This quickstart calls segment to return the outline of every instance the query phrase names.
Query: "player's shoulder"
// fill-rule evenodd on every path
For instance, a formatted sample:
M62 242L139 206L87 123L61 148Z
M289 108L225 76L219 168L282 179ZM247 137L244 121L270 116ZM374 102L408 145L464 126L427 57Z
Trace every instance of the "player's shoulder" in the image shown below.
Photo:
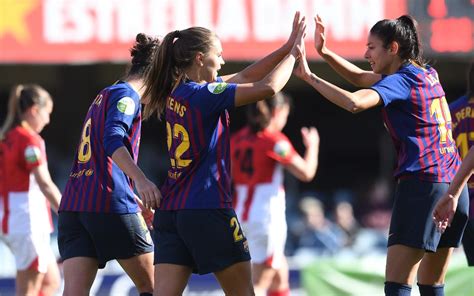
M9 131L7 135L7 136L10 141L23 142L41 142L42 140L41 136L38 134L24 127L20 126L16 126L16 127Z
M127 82L123 81L118 81L115 83L105 88L102 92L104 93L108 93L112 100L119 100L125 97L129 97L130 98L134 101L136 102L140 99L139 95Z
M465 95L458 98L449 104L450 111L451 110L456 110L462 108L468 104L469 100L467 95Z
M282 132L280 131L270 131L267 129L266 129L262 131L260 137L268 141L275 142L286 141L290 142L289 141L288 137Z

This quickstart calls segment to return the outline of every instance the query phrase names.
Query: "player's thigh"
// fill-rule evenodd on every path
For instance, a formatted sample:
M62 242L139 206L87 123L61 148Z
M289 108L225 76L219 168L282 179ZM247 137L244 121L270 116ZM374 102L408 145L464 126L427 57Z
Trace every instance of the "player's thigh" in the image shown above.
M164 296L168 296L181 295L186 287L187 283L192 272L192 268L188 266L164 263L160 263L155 265L155 274L154 278L155 284L154 291L153 295Z
M23 270L18 270L16 277L16 291L17 295L37 295L40 289L42 281L44 277L44 273L40 273L35 269L27 269Z
M417 280L420 284L429 285L441 284L444 283L445 277L452 252L454 248L438 248L437 252L433 253L429 252L425 253L419 267Z
M404 245L397 244L389 247L387 253L386 269L385 276L387 281L411 285L415 279L417 270L420 262L424 255L425 251L421 249L404 246Z
M63 296L74 296L89 295L90 290L96 276L98 268L98 263L97 259L89 257L75 257L67 259L63 263L64 287Z
M266 264L258 263L253 263L251 273L252 271L252 281L254 285L256 290L261 290L259 289L267 290L270 286L277 271Z
M41 289L42 295L48 296L49 295L54 295L55 293L59 288L61 283L61 279L60 272L58 266L56 262L51 262L48 266L47 272L46 273L42 281L41 285Z
M119 259L118 261L124 270L134 283L140 293L145 292L149 292L153 291L154 272L153 257L154 259L153 253L146 253L126 259Z
M236 263L220 271L214 273L217 279L226 295L245 296L254 295L253 284L252 286L251 266L249 261L242 262Z

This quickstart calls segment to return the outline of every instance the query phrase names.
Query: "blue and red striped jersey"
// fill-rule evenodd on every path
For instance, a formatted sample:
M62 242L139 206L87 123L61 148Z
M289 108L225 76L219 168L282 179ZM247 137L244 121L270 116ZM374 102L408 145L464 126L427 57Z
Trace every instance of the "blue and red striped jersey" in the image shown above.
M125 146L136 163L138 157L141 127L141 107L139 94L126 82L120 81L115 84L104 89L99 93L90 106L83 125L81 140L78 147L72 169L61 200L59 211L95 212L100 213L133 213L138 212L138 206L134 198L133 184L131 179L116 165L111 156L118 148Z
M382 111L384 122L394 143L398 156L398 163L394 174L396 178L408 176L414 176L422 180L433 182L450 182L454 176L460 164L460 160L452 134L452 122L444 91L440 84L436 70L429 66L425 68L411 63L406 63L394 74L385 76L371 87L380 94L384 107Z
M211 83L199 84L189 80L180 83L168 98L165 109L165 114L167 133L167 142L170 161L170 166L167 177L161 189L163 198L160 208L164 210L232 208L230 165L230 150L229 117L228 110L234 107L236 84L227 84L219 77L216 82Z
M451 112L453 129L453 135L460 155L463 160L469 150L474 144L474 100L470 100L468 96L465 95L452 102L449 106ZM470 205L470 217L474 217L474 176L471 176L468 182L469 193L471 202Z

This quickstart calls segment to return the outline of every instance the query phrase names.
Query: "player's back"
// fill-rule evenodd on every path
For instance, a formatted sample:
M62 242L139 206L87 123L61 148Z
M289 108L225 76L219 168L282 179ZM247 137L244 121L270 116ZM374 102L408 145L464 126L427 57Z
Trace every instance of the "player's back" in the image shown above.
M272 132L265 130L255 133L247 127L241 130L231 137L232 177L236 194L234 203L236 211L243 222L250 220L266 220L272 213L279 212L278 216L284 215L285 205L285 192L283 187L284 165L290 163L291 159L296 152L285 135L280 132Z
M78 146L73 165L60 205L60 211L97 212L126 213L134 213L139 210L134 199L133 185L131 180L117 165L111 158L114 151L124 145L133 159L137 162L139 146L141 125L141 115L140 98L138 94L128 83L121 81L104 89L98 94L90 106L84 121L80 142Z
M0 145L1 154L3 159L0 171L2 178L1 182L3 201L0 214L0 221L2 221L2 231L5 233L27 233L39 231L48 233L52 231L51 215L49 203L41 191L32 171L34 168L47 163L44 142L40 136L27 128L21 126L17 126L9 131L5 136Z

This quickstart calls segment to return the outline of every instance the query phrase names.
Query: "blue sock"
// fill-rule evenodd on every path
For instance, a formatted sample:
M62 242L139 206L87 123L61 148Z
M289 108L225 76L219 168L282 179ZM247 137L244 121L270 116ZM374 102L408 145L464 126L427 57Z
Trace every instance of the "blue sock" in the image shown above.
M420 293L421 296L444 296L444 284L438 285L425 285L418 283L417 283Z
M384 289L385 293L386 296L410 296L411 292L411 286L409 285L386 281Z

